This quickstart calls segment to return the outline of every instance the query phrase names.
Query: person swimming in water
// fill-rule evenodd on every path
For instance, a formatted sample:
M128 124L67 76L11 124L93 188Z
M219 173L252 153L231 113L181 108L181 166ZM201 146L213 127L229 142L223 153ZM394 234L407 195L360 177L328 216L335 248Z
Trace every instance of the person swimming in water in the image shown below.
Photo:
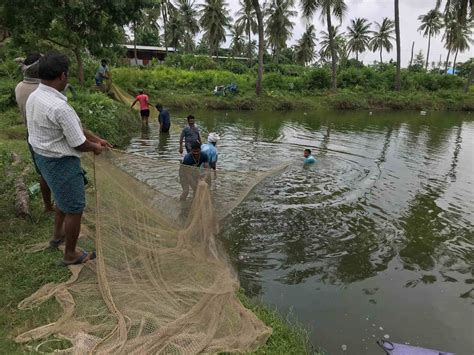
M305 149L304 151L304 155L305 159L304 160L304 164L312 164L316 162L316 160L311 154L311 150L309 149Z

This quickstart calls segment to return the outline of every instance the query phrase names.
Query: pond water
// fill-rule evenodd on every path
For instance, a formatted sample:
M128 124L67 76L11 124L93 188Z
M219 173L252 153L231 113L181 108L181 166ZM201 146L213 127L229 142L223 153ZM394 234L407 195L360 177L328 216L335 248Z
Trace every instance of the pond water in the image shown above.
M382 339L464 354L472 354L474 350L474 114L458 113L429 113L423 117L419 113L361 112L275 113L235 112L194 112L202 132L217 131L222 139L218 144L220 155L218 169L247 171L269 169L286 161L292 162L285 170L262 181L227 219L221 235L238 270L242 285L250 294L268 304L274 305L284 314L291 312L310 332L310 342L330 354L383 354L374 341ZM171 112L174 128L170 136L159 137L155 125L132 140L129 150L163 159L178 160L179 127L184 126L186 113ZM303 150L306 146L312 149L318 163L309 168L303 168Z

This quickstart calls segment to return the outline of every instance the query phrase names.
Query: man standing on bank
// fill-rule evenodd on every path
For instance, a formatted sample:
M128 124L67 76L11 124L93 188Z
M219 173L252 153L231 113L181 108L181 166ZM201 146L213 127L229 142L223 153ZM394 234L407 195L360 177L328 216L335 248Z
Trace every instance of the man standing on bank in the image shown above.
M23 73L23 80L15 87L15 95L17 103L25 125L27 124L26 117L26 103L31 93L35 91L39 85L41 80L39 78L38 71L41 54L37 53L29 53L23 63L22 69ZM54 212L53 204L51 198L51 191L43 177L42 177L35 161L34 152L31 146L28 142L28 132L26 138L36 172L40 175L40 181L39 181L45 212Z
M150 113L149 106L150 106L149 101L149 96L145 94L143 90L142 89L139 93L135 98L134 102L132 103L131 108L133 108L137 101L140 103L140 113L142 120L142 126L148 126L148 121Z
M191 147L194 142L201 144L201 139L198 127L195 123L195 118L192 114L187 117L188 125L184 127L180 136L179 147L179 153L182 154L183 152L183 141L184 141L187 154L191 152Z
M56 202L55 210L54 233L50 245L59 245L62 241L66 242L64 257L62 262L64 266L84 263L94 258L96 253L81 252L75 249L80 230L82 213L85 207L85 177L80 162L81 152L92 152L99 154L110 146L108 142L83 129L79 118L75 111L67 102L67 97L60 93L66 88L68 80L69 59L64 55L58 54L48 54L40 59L38 72L41 80L37 90L30 95L26 104L27 125L29 134L29 140L35 155L35 160L43 177L52 191ZM64 236L62 233L64 223Z

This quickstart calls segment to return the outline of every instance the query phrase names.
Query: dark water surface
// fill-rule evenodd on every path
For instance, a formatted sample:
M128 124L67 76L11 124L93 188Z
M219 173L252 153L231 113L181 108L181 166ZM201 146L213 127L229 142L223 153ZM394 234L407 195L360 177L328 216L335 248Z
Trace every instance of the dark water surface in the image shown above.
M292 162L287 169L261 182L226 221L222 234L240 274L242 286L251 294L279 308L283 313L291 311L310 331L311 342L330 354L382 354L374 341L385 337L393 341L464 354L474 354L474 115L458 113L429 113L422 117L418 113L354 112L302 113L199 112L194 114L203 132L217 131L221 135L219 169L248 171L270 169L288 160ZM172 113L173 130L170 136L159 136L154 126L132 141L128 150L178 161L178 126L184 125L186 113ZM311 168L302 168L304 147L311 147L318 162Z

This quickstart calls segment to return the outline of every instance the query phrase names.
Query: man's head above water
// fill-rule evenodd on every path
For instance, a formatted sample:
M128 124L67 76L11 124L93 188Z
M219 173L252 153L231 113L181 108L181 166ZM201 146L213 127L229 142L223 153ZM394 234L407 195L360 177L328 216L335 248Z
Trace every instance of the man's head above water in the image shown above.
M305 149L304 152L304 157L306 158L311 155L311 150L309 149Z

